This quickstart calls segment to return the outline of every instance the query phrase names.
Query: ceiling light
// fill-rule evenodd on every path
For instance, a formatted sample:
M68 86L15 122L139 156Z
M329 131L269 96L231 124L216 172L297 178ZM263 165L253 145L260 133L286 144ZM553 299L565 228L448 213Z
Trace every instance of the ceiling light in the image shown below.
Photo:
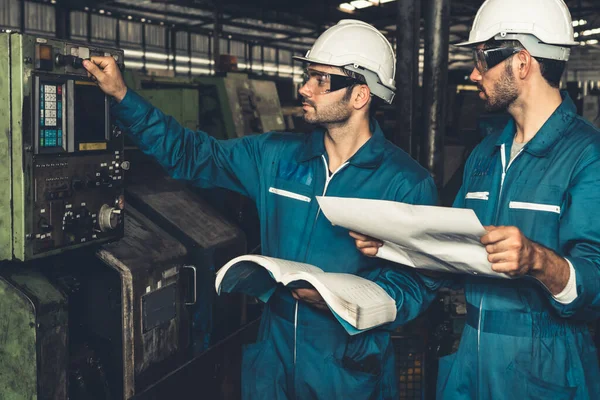
M369 2L371 1L361 0L354 0L356 1L351 1L350 4L356 8L359 9L367 8L368 7L373 6L373 3Z
M99 12L100 14L104 14L106 12L102 9L100 9Z
M132 16L128 16L128 18L127 16L128 20L132 20Z
M89 11L89 7L84 7L85 12L86 11Z
M576 20L572 21L573 28L574 27L582 26L587 24L587 20L581 19L580 20Z
M594 45L599 43L600 42L596 39L591 39L593 40L589 40L585 43L589 45Z
M396 0L379 0L379 3L382 4L394 1Z
M147 20L145 18L141 18L141 22L145 22Z
M586 30L582 32L581 33L582 36L588 36L598 34L600 34L600 28L594 28L596 29Z
M339 7L340 9L346 11L354 11L355 9L355 7L348 3L343 3L339 5Z

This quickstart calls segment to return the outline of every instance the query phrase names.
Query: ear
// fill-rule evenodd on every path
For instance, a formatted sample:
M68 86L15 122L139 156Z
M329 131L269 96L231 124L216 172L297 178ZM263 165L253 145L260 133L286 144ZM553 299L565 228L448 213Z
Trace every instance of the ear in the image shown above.
M368 105L371 98L371 94L370 90L368 86L364 84L354 87L352 97L354 108L358 110L364 108Z
M525 50L521 50L520 52L515 55L514 59L517 63L515 71L515 75L519 77L522 80L526 79L532 71L534 59L529 52Z

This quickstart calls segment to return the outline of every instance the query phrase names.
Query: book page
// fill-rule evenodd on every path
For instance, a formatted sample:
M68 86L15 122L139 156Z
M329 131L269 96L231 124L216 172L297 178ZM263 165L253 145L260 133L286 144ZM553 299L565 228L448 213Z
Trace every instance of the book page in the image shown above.
M323 270L319 268L312 265L298 262L281 259L268 257L270 260L278 266L279 272L279 277L289 274L299 272L304 272L308 273L315 274L323 273Z
M393 300L384 289L375 283L364 278L355 275L339 273L325 273L316 277L320 283L339 298L353 307L355 306L363 309L367 309L383 305Z
M312 275L302 272L285 276L281 281L286 285L297 280L304 280L310 283L319 293L338 319L341 318L355 328L361 330L368 329L394 320L396 316L396 310L395 301L380 286L369 280L355 275L339 273L324 273Z
M279 282L282 276L300 272L312 274L320 274L324 272L321 269L311 265L259 255L242 255L231 260L216 273L215 286L217 293L225 292L229 293L234 292L241 292L252 296L257 297L266 302L274 290L276 286L275 282Z

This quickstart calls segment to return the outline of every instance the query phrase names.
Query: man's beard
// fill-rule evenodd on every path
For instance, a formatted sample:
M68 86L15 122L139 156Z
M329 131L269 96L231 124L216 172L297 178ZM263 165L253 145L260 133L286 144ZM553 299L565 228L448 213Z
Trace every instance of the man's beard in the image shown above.
M345 125L351 116L351 111L347 105L349 100L344 95L344 98L338 102L330 105L317 107L310 99L303 99L303 102L313 107L313 112L310 114L305 112L303 117L306 123L321 125Z
M492 112L505 111L518 97L518 89L515 84L515 79L512 73L512 66L509 62L499 80L494 85L493 95L490 97L483 87L479 85L479 89L483 91L487 98L485 101L485 107L488 112Z

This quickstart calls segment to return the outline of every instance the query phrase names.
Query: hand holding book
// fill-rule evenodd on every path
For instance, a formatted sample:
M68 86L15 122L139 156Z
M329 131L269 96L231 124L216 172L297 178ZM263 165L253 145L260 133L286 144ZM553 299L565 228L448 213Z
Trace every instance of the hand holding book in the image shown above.
M353 334L396 320L396 302L378 285L371 281L355 275L342 273L328 273L311 265L258 255L245 255L233 259L218 271L215 283L217 292L241 292L257 297L264 302L268 301L279 283L296 291L296 295L321 306L319 296L349 334ZM306 290L306 283L310 285Z

